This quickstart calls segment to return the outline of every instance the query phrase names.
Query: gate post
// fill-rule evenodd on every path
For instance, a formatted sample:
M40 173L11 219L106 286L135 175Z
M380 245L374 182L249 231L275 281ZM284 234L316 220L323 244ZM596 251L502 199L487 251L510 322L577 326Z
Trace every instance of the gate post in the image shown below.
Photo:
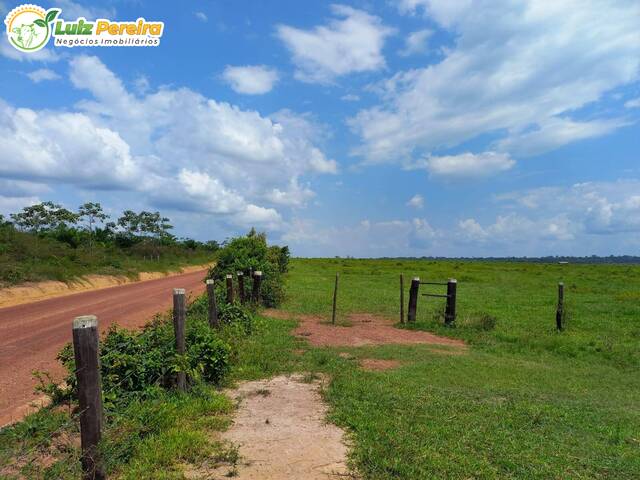
M234 302L233 278L232 274L227 274L226 277L227 300L228 305L229 304L233 304Z
M240 271L238 273L237 271L239 299L241 303L244 304L246 300L245 294L244 279L244 272Z
M418 295L420 281L420 277L414 277L411 282L409 299L408 310L408 314L407 319L408 323L415 323L416 319L416 315Z
M453 326L456 316L456 303L457 279L450 279L447 284L447 299L445 313L445 326Z
M562 331L563 327L564 299L564 283L561 281L558 285L558 301L556 315L556 326L558 331Z

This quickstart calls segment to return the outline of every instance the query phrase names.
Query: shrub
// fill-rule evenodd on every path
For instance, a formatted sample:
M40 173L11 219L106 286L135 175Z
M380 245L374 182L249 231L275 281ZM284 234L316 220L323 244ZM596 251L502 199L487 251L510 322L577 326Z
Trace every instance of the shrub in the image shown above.
M135 399L143 399L156 396L160 390L172 387L175 381L175 374L179 371L185 371L191 383L202 381L218 384L222 381L229 368L233 345L239 338L251 334L253 327L253 318L249 311L240 305L223 305L220 310L221 330L212 330L207 323L206 297L202 297L188 307L186 338L187 351L184 356L176 356L175 351L175 340L172 322L168 318L155 320L138 333L115 326L110 329L101 341L100 356L103 394L106 408L123 405ZM67 388L63 395L56 395L61 399L76 395L75 363L72 346L68 343L57 357L67 369ZM52 388L45 384L41 389Z
M263 278L261 289L261 299L264 306L271 307L276 307L282 302L285 296L284 283L282 275L288 270L289 250L287 246L282 247L276 246L268 247L265 233L257 233L253 229L248 235L231 239L226 246L217 252L217 262L210 272L210 276L222 284L227 274L235 274L241 271L247 275L253 271L263 271ZM245 288L251 288L249 281ZM227 294L223 294L225 299Z

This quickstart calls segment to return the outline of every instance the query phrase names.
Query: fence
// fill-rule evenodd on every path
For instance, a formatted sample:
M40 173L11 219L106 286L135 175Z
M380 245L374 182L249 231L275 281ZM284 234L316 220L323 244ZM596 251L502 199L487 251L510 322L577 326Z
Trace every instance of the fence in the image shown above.
M97 317L92 315L75 317L72 328L79 407L79 417L81 440L81 460L83 480L105 480L104 465L98 447L101 438L103 422L102 388L99 353L99 330ZM177 355L184 355L186 348L185 334L186 330L186 290L177 287L173 292L173 312L172 317L175 336L175 350ZM215 290L215 285L213 279L206 279L206 288L208 303L208 322L211 328L219 328L218 307ZM251 301L258 305L260 299L262 278L262 272L257 271L252 274L253 281ZM235 299L232 275L226 275L227 303L233 303ZM180 391L186 391L186 372L177 371L176 388ZM247 300L244 290L244 274L238 274L239 298L244 304Z

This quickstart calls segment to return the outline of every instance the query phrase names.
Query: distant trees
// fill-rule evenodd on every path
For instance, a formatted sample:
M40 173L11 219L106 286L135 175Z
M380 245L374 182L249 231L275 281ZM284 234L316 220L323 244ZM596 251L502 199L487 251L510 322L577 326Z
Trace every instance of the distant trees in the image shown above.
M171 232L174 228L169 218L164 216L160 212L124 210L115 221L108 221L110 217L99 202L88 202L83 204L74 212L55 203L48 201L23 208L20 212L10 214L10 221L0 214L0 225L15 229L41 237L45 236L54 238L75 248L85 243L92 252L95 244L107 245L111 244L121 248L136 247L139 252L147 251L148 256L159 254L159 247L177 245L193 250L202 249L213 252L221 248L217 241L210 241L205 243L190 239L177 239ZM150 253L149 248L154 249Z
M78 220L78 215L59 205L49 201L23 208L22 212L15 214L9 214L13 222L21 230L37 234L45 230L53 230L60 227L76 224Z

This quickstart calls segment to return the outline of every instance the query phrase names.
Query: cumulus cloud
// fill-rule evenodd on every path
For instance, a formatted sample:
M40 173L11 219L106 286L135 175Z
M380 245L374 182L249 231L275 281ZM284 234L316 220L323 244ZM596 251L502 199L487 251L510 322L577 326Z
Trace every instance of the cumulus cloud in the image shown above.
M223 79L230 85L232 89L238 93L252 95L265 94L272 90L278 80L279 76L275 69L262 65L257 65L253 66L227 66L222 75Z
M285 224L280 208L301 207L314 194L306 177L337 171L337 163L326 157L314 142L322 136L311 117L288 111L278 112L273 118L205 97L187 88L163 88L157 91L135 94L128 91L120 79L96 57L76 56L70 62L70 79L75 87L89 92L91 97L78 103L74 111L59 111L16 108L0 102L0 178L71 184L82 187L119 189L137 192L152 205L209 215L231 224L244 227L254 224L263 228L280 228Z
M56 0L56 7L58 7L62 10L61 17L67 20L74 20L78 17L83 17L89 20L95 20L99 18L105 18L110 19L115 17L116 13L115 9L112 8L98 7L94 5L83 5L77 2L70 0Z
M411 33L406 37L404 48L398 52L402 56L409 56L426 52L428 48L428 44L427 41L434 31L427 29L423 29Z
M640 108L640 97L632 99L631 99L625 102L624 104L625 108Z
M56 80L61 78L59 74L54 71L50 69L45 68L41 68L27 73L28 78L34 82L39 83L43 81L47 81Z
M381 104L360 111L349 123L361 139L361 145L353 152L364 157L368 163L397 162L459 145L480 135L491 134L498 137L530 131L543 130L537 139L549 146L601 134L607 130L597 118L576 127L582 132L549 141L550 131L544 128L555 121L564 124L566 135L569 125L567 121L578 109L599 100L607 91L638 80L640 71L640 9L637 2L592 1L588 2L505 2L493 0L456 2L440 0L407 0L399 3L400 12L411 14L424 14L454 36L453 44L443 52L445 57L436 64L396 74L377 87L383 94ZM535 137L528 137L529 149L534 150Z
M0 39L0 55L12 60L15 60L21 62L37 62L50 63L60 61L60 55L51 48L44 48L38 51L28 53L20 51L15 48L10 44L7 36L3 34Z
M375 71L384 68L386 64L382 51L386 38L393 33L392 29L384 25L380 18L363 11L343 5L332 5L331 10L335 18L326 25L319 25L310 30L305 30L281 24L277 28L277 35L291 53L293 61L297 68L295 75L299 80L320 83L331 83L335 78L355 72Z
M423 168L427 170L432 176L441 178L452 179L459 179L480 178L490 176L511 169L516 163L507 153L489 152L477 154L469 153L469 152L456 155L440 156L430 156L409 166L410 169Z
M419 194L415 194L412 198L407 201L406 205L410 207L418 209L422 209L424 206L424 200L423 196Z
M207 16L204 12L198 11L199 12L195 12L194 15L197 19L203 22L207 22L208 21L208 17Z

